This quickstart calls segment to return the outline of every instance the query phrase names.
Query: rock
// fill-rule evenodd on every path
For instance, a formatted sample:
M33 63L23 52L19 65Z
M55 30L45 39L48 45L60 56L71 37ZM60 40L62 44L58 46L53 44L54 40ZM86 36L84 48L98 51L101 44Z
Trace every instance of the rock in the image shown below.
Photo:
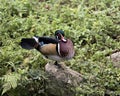
M112 60L113 64L117 67L120 67L120 51L118 52L113 53L109 56L107 57Z
M79 73L71 69L63 64L60 64L60 66L54 65L56 64L48 63L47 63L45 67L45 70L48 75L47 86L46 91L47 89L47 93L48 93L52 96L75 96L75 89L83 80L82 75Z

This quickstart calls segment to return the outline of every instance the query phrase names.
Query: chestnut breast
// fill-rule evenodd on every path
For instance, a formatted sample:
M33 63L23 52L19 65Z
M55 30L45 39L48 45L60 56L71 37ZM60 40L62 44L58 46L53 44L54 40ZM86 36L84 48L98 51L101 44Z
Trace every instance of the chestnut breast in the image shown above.
M60 41L59 43L60 45L60 53L62 57L66 57L68 59L72 58L74 55L74 47L72 41L69 39L67 39L67 42Z

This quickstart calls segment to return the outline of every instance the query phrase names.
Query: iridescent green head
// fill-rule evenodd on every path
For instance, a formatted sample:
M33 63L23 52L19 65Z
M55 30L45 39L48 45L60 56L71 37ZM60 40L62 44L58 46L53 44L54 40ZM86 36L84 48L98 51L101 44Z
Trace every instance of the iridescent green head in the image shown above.
M55 34L56 39L61 40L64 42L66 42L66 39L64 37L64 31L62 30L57 30L56 29Z
M56 30L55 32L55 36L58 36L56 35L61 34L63 37L64 35L64 31L62 30Z

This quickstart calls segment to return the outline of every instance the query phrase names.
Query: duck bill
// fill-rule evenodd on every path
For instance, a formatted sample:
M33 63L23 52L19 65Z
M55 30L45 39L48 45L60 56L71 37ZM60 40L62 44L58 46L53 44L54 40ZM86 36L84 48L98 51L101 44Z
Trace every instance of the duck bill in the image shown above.
M64 42L68 41L61 35L61 40Z

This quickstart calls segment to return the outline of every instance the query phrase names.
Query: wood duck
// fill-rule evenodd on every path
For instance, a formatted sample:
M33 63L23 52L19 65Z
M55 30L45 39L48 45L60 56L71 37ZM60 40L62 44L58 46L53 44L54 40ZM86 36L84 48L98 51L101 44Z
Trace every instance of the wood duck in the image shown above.
M30 50L31 49L35 49L37 50L45 56L46 58L56 61L55 63L56 65L58 61L62 61L71 59L74 55L75 51L74 53L74 47L72 41L69 39L65 39L64 36L64 31L60 30L56 30L58 31L55 31L55 38L47 37L41 37L35 36L32 38L23 38L20 43L20 44L22 48Z

